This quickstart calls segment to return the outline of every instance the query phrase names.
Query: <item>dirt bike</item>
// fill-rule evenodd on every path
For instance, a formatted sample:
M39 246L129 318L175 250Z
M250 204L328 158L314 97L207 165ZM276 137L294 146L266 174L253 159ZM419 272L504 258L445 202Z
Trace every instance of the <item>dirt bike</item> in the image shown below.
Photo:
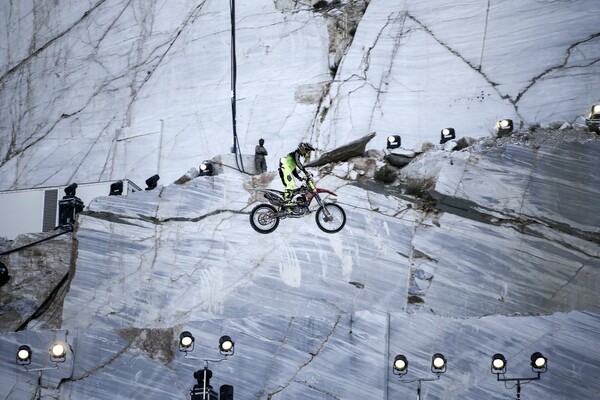
M335 233L340 231L344 226L346 222L346 216L342 207L335 203L323 201L320 194L324 193L329 195L338 196L333 192L325 189L317 188L314 183L310 172L305 178L306 183L294 190L290 204L286 204L284 197L284 192L272 189L261 189L259 190L270 204L262 203L254 207L250 213L250 223L253 229L260 233L267 234L273 232L278 226L281 219L290 218L301 218L311 213L309 207L314 198L318 205L315 217L317 226L323 231L327 233Z

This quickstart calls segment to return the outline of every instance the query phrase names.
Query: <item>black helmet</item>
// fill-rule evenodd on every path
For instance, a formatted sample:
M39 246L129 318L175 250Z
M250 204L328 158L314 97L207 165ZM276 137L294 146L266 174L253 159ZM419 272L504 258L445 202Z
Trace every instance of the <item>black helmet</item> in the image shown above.
M298 146L298 151L302 156L307 157L310 155L310 152L315 150L315 148L309 143L305 142L301 142Z

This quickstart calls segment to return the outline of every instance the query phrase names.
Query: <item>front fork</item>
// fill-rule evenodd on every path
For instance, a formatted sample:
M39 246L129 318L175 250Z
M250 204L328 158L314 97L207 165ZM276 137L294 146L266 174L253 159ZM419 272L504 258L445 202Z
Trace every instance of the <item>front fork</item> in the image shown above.
M315 192L315 197L319 206L323 209L324 217L324 221L327 222L331 221L333 218L329 212L325 206L324 208L324 204L320 196L317 191L312 179L309 179L308 182L309 187Z
M331 215L327 209L328 208L324 207L324 204L319 194L318 193L314 194L318 204L322 209L324 214L324 221L327 222L331 221L333 217Z

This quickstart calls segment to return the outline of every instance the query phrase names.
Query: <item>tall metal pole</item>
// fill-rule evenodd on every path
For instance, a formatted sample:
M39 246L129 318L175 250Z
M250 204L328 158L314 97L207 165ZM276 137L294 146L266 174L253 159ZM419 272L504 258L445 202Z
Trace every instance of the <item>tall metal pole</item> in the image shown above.
M232 118L233 140L233 144L231 150L234 154L238 170L245 172L244 170L243 161L239 147L239 142L237 132L237 120L236 97L237 69L235 31L236 31L235 24L235 0L230 0L231 26L231 98Z
M38 400L41 400L42 396L42 392L41 394L42 388L42 371L40 368L38 378L38 386L39 390L38 395Z
M207 367L206 365L203 371L203 399L206 400L208 399L207 384Z
M500 378L500 374L496 374L497 378L497 381L504 382L516 382L516 395L516 399L519 400L521 399L521 381L525 381L525 383L541 379L541 373L546 371L545 370L541 372L538 371L536 377L526 378L527 377L513 378Z
M233 143L232 152L237 154L237 132L236 109L236 84L237 74L235 38L235 0L230 0L231 28L231 99L232 117L233 139Z

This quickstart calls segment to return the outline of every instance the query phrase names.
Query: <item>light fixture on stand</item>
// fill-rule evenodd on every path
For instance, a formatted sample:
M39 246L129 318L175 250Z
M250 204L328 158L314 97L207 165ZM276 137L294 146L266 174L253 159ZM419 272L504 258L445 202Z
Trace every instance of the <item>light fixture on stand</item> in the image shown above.
M208 160L204 160L201 164L199 168L199 176L213 176L214 172L214 169L212 161Z
M395 149L400 147L401 145L401 139L400 135L392 135L387 137L387 149Z
M498 121L497 125L498 135L498 136L502 136L510 134L513 131L514 127L513 121L510 119L505 119Z
M160 178L161 177L157 174L155 174L147 179L145 182L147 186L145 190L147 191L155 189Z
M526 377L506 378L504 375L507 369L507 360L501 353L497 353L492 357L491 372L497 376L497 381L507 382L511 381L516 383L516 391L517 389L516 398L517 400L521 399L521 387L522 383L528 383L528 382L541 379L541 373L545 373L547 370L547 359L541 352L534 352L530 358L530 365L533 372L537 374L535 377Z
M225 356L229 356L234 354L234 343L229 336L225 335L220 338L219 343L219 348L220 354Z
M233 386L229 385L221 385L219 395L214 391L210 381L213 375L212 371L208 368L209 362L220 362L225 360L234 353L235 344L229 335L223 335L219 340L219 353L225 357L217 359L199 358L192 357L187 354L194 350L195 338L189 331L180 332L178 346L180 352L183 352L186 359L197 360L203 361L205 365L203 369L198 370L194 372L193 376L196 381L196 383L190 391L191 400L233 400Z
M17 350L16 355L16 364L23 367L26 372L38 372L38 399L41 399L42 395L41 393L42 389L42 375L43 371L59 369L59 364L66 362L67 352L67 345L63 342L54 342L49 350L50 361L55 365L46 367L32 368L29 367L33 358L33 349L28 345L20 345Z
M397 355L396 354L392 367L393 374L399 376L399 382L406 383L412 383L417 382L417 399L421 400L421 390L422 382L439 380L441 375L446 372L447 361L443 354L439 353L435 353L432 357L431 364L431 370L435 375L435 377L426 377L406 380L401 378L408 373L408 369L409 363L407 357L401 354Z
M453 128L445 128L441 130L441 134L440 144L444 144L448 141L456 138L455 129Z
M121 180L116 182L115 182L110 185L110 189L109 196L118 195L122 195L124 187L123 181Z
M600 134L600 104L596 104L591 107L591 109L588 117L585 121L586 125L590 131Z

